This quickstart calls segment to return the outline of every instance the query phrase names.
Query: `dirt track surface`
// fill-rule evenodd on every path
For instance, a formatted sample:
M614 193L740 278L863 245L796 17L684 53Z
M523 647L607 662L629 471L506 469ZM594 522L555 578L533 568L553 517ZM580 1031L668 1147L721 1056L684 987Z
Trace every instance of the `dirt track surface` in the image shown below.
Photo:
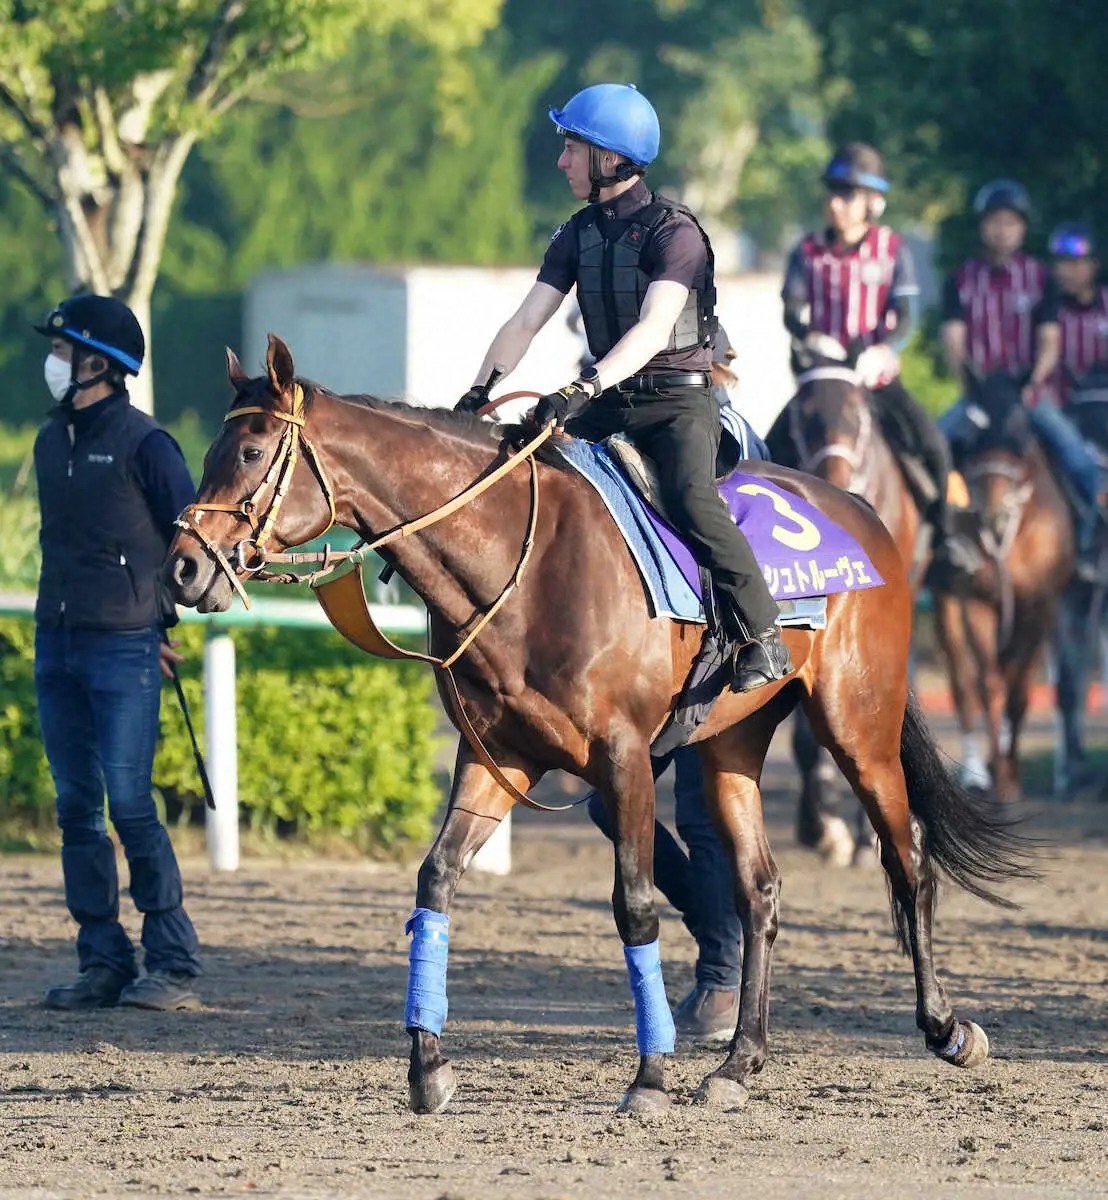
M188 904L207 950L204 1011L169 1016L122 1009L72 1017L39 1008L42 989L72 973L72 935L53 858L0 858L0 1196L252 1195L603 1200L621 1196L899 1197L1108 1195L1108 805L1089 805L1051 814L1056 846L1046 857L1047 878L1010 889L1025 910L1007 913L946 890L937 922L937 962L960 1015L980 1021L992 1040L993 1058L977 1072L959 1072L928 1055L914 1027L912 973L893 945L880 872L826 869L792 844L782 769L768 799L774 848L785 878L782 931L777 943L771 1059L741 1113L707 1112L688 1103L702 1076L721 1061L715 1048L680 1046L668 1069L675 1106L662 1118L617 1117L614 1110L635 1065L633 1016L620 947L610 915L610 851L582 817L517 820L516 871L504 881L472 874L463 881L452 925L447 1050L459 1075L459 1092L445 1115L419 1119L407 1112L402 1018L407 956L402 924L413 903L415 867L251 862L236 875L213 875L200 860L184 862ZM693 947L676 917L663 916L662 947L671 999L690 986Z

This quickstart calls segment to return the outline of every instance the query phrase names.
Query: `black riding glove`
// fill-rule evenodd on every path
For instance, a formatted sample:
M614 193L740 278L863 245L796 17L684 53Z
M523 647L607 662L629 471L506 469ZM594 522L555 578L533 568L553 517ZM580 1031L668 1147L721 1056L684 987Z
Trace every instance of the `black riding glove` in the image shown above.
M489 389L488 384L483 385L475 385L468 390L455 405L454 411L470 413L474 413L489 401Z
M574 383L555 392L542 396L538 403L534 412L534 422L541 427L553 420L559 429L563 428L565 423L583 410L591 398L589 391L578 384Z

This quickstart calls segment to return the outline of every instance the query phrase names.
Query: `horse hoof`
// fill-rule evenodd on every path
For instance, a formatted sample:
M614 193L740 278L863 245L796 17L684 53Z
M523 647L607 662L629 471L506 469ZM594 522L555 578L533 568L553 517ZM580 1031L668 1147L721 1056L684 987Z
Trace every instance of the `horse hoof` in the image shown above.
M659 1089L642 1087L629 1089L618 1106L617 1112L639 1115L657 1114L666 1111L671 1105L670 1095Z
M983 1029L973 1021L959 1021L948 1043L941 1047L932 1047L934 1053L944 1061L961 1068L971 1068L979 1065L987 1059L989 1052L989 1041Z
M845 821L839 817L831 816L824 819L824 830L817 847L817 852L830 864L837 867L846 867L851 864L855 850L854 840Z
M444 1063L419 1081L410 1083L409 1094L410 1109L418 1115L432 1115L441 1112L448 1104L456 1089L456 1081L450 1063Z
M749 1093L745 1086L738 1082L719 1075L709 1074L702 1082L693 1097L693 1102L722 1111L736 1111L744 1107L749 1099Z

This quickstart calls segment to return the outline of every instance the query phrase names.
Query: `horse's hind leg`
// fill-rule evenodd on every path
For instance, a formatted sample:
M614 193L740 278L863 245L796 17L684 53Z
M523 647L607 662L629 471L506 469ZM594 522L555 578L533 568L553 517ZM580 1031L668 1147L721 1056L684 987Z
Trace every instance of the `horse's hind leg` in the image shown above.
M408 1075L410 1106L415 1113L429 1114L441 1111L453 1095L455 1084L452 1068L441 1052L440 1037L447 1011L446 978L450 907L459 880L475 854L484 845L514 802L483 766L473 761L467 744L460 744L449 810L439 834L419 870L416 907L405 929L412 934L405 1020L412 1042ZM535 781L522 770L505 767L504 772L520 790L527 790Z
M747 1102L745 1079L762 1069L767 1056L771 951L777 934L780 875L765 836L759 783L765 755L775 728L792 706L793 698L782 695L741 723L700 744L708 803L722 840L732 859L737 910L743 927L743 955L738 1022L726 1061L704 1080L696 1096L707 1104L734 1109Z
M911 815L902 757L902 721L896 717L906 711L906 686L891 679L888 687L870 693L870 713L861 715L845 695L831 698L817 689L805 702L815 730L830 750L860 800L879 838L882 863L892 890L894 922L899 943L912 955L916 989L916 1021L931 1051L958 1066L974 1065L987 1055L988 1042L980 1028L971 1022L958 1022L933 965L932 928L935 898L935 879L924 841L924 827ZM912 723L917 739L930 739L917 713L907 712L903 721ZM932 745L937 770L943 770Z

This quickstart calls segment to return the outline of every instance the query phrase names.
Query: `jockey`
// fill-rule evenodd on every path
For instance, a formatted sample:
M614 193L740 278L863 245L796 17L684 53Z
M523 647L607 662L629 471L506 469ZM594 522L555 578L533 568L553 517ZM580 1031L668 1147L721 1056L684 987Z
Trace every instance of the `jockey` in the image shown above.
M894 451L918 454L936 483L936 497L924 515L933 528L933 561L937 567L969 567L966 551L951 532L946 485L951 466L948 446L928 416L900 381L898 349L907 344L917 322L919 289L909 248L897 233L879 221L885 209L888 184L881 154L864 143L850 143L837 150L824 171L826 229L805 237L789 256L782 295L785 324L792 336L824 356L845 358L848 353L857 353L857 371L871 393L875 415Z
M585 89L549 116L565 140L557 162L575 196L588 204L554 232L537 279L521 306L494 338L473 386L456 407L471 412L484 403L494 363L512 371L568 292L575 286L594 363L582 369L574 382L538 401L534 419L539 425L553 421L572 435L598 441L621 431L657 464L665 507L699 563L711 572L725 634L736 645L732 687L742 693L785 677L794 669L775 622L779 611L746 540L733 521L713 482L721 435L720 411L711 389L712 338L715 333L713 255L707 236L687 208L651 192L641 178L659 151L660 127L652 104L632 86L602 83Z
M1052 271L1059 293L1060 362L1053 381L1054 388L1064 408L1070 404L1074 381L1096 370L1108 372L1108 288L1100 284L1098 279L1100 267L1090 227L1082 223L1067 223L1057 227L1049 238Z
M974 201L982 247L982 256L967 260L948 280L944 291L942 336L947 362L952 374L960 380L968 368L983 376L998 371L1029 376L1023 393L1035 432L1073 482L1082 502L1077 531L1079 555L1085 565L1093 553L1099 476L1097 462L1071 422L1050 397L1048 382L1055 374L1059 362L1061 337L1057 291L1042 262L1021 252L1031 214L1030 198L1021 184L1011 180L997 180L982 186ZM939 426L948 438L955 436L968 406L963 398L940 418Z

